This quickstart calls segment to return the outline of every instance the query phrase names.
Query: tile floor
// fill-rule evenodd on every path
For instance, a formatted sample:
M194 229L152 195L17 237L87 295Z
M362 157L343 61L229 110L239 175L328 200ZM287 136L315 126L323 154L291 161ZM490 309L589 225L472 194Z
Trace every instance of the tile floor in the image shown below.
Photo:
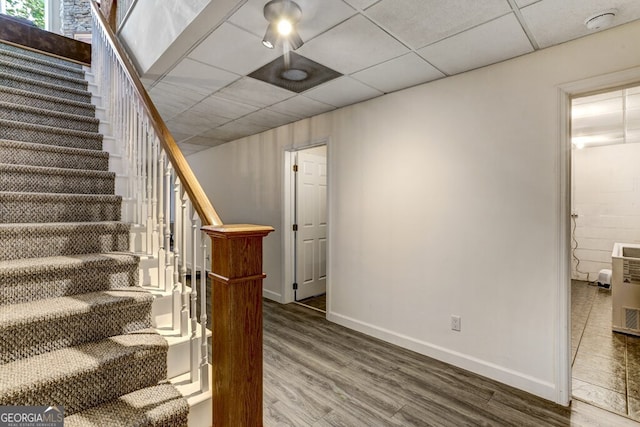
M582 281L572 281L572 393L574 398L593 404L602 408L640 420L640 337L613 332L611 328L611 292L596 287Z

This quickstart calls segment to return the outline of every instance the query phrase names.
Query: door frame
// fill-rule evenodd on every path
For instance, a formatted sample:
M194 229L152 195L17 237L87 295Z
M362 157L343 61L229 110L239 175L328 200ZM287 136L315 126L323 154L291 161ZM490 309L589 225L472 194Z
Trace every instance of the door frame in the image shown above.
M556 403L568 406L571 401L571 380L572 376L571 357L571 211L572 158L571 151L571 98L575 96L608 89L640 82L640 66L630 69L576 81L558 86L558 167L559 171L558 184L560 191L557 215L559 227L557 241L560 258L558 272L558 305L557 309L558 327L554 343L558 349L556 364L558 366L556 382L557 386Z
M282 232L283 246L283 281L281 291L281 303L285 304L294 302L294 291L292 285L294 281L294 270L295 266L293 261L295 245L294 234L292 229L295 207L295 176L293 169L295 154L300 151L325 145L327 149L327 236L328 241L326 258L327 266L326 286L327 302L327 313L330 313L330 303L331 273L331 213L330 204L331 182L331 154L330 137L308 142L307 143L294 146L285 147L284 151L283 188Z

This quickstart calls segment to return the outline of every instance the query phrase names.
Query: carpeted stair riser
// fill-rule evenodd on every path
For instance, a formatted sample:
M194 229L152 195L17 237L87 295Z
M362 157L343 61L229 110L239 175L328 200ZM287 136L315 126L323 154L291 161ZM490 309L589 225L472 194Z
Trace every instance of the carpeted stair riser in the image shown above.
M34 193L0 192L0 223L19 223L78 222L119 221L121 216L121 196L103 194L96 195Z
M75 414L64 418L65 427L122 427L123 425L141 427L171 426L176 427L187 426L189 407L187 402L174 387L168 384L162 384L136 391L104 404Z
M76 295L69 297L0 306L0 340L3 344L0 351L0 364L6 363L60 349L103 339L151 327L151 306L154 296L140 288L127 288L125 289Z
M14 64L29 67L36 67L40 70L76 79L84 79L84 71L81 69L67 66L67 65L56 63L15 52L0 50L0 60Z
M60 257L5 261L0 261L0 305L17 304L49 298L56 298L86 293L110 290L133 286L137 286L139 282L139 258L133 254L123 253L90 254Z
M112 337L104 340L51 352L5 364L0 366L0 406L14 406L18 405L35 406L64 405L66 416L109 401L136 390L156 385L160 381L166 378L167 369L166 365L167 345L166 340L148 329L134 333Z
M91 150L102 150L102 135L89 132L70 130L60 128L3 120L0 119L0 139L12 140L67 147L88 149Z
M0 242L0 406L25 405L64 405L66 425L99 426L187 426L189 405L172 384L157 384L167 378L167 341L150 328L153 296L137 286L139 281L139 258L129 252L130 225L120 222L121 197L114 195L115 174L108 172L109 156L102 151L102 139L82 66L24 50L0 42Z
M99 119L46 110L29 106L0 102L0 119L8 120L40 125L63 128L91 132L97 132L99 125Z
M82 69L82 65L63 59L64 58L55 57L38 52L19 47L9 44L0 42L0 51L9 52L14 52L22 55L31 57L41 61L45 61L71 68Z
M0 163L9 164L37 166L57 168L107 171L109 164L109 153L95 150L89 150L31 143L19 141L0 140Z
M13 74L0 71L0 86L4 86L8 87L41 94L49 96L53 96L85 103L91 103L91 94L85 90L78 90L62 86L34 80Z
M0 102L5 102L14 104L25 105L52 111L58 111L64 113L90 117L95 117L95 105L64 99L52 96L43 95L18 89L0 86Z
M88 86L87 82L81 79L63 76L53 72L45 71L29 66L20 65L5 61L1 56L0 59L0 72L26 78L37 81L56 85L78 90L86 90Z
M30 166L0 164L0 190L4 191L13 192L58 193L99 194L114 194L115 174L111 172L70 169L61 169Z
M24 258L33 258L121 251L127 251L129 247L129 224L115 222L100 222L96 223L61 223L39 224L0 224L0 241L4 244L0 245L0 260L12 260Z

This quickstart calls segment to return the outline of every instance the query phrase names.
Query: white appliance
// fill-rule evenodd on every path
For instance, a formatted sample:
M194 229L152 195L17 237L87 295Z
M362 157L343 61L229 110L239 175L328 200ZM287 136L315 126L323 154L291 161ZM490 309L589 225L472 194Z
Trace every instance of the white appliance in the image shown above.
M615 243L612 255L612 277L611 281L612 303L612 329L615 331L640 336L640 244Z

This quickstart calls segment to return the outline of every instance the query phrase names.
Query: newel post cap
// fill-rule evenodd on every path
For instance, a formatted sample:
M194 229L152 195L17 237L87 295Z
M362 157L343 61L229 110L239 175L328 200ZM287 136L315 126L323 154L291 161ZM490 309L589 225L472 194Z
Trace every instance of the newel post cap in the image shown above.
M209 236L219 238L257 237L265 236L274 231L274 228L270 226L266 226L249 224L231 224L227 225L211 226L204 226L200 229L209 235Z

